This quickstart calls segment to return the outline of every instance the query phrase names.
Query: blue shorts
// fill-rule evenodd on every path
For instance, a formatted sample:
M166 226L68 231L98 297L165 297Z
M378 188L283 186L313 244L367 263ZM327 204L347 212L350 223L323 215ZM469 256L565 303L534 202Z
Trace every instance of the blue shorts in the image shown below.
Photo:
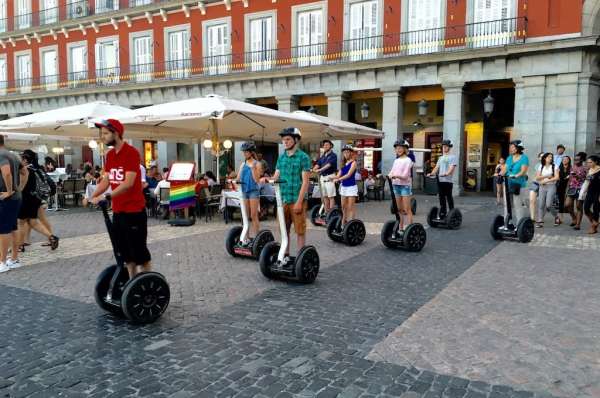
M17 218L19 211L21 203L21 199L10 198L5 200L0 200L0 234L8 234L12 232L17 230Z
M260 197L260 193L259 190L251 190L253 191L243 192L242 193L243 197L245 200L252 199L257 199Z
M407 185L393 185L394 195L404 197L408 196L412 196L412 190L411 186Z

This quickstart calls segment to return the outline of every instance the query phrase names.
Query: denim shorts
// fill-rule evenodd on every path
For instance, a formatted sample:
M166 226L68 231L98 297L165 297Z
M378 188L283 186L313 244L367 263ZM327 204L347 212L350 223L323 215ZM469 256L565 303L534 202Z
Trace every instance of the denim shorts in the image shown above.
M412 190L411 186L407 185L393 185L394 193L397 196L412 196Z
M259 190L251 190L253 191L244 192L242 193L245 200L252 199L258 199L260 195Z

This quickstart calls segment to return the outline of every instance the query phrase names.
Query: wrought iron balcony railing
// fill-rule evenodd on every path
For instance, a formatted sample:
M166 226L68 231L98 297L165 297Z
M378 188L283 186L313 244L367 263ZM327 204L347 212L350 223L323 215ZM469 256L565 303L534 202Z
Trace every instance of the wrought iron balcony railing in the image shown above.
M449 27L357 38L342 41L242 53L217 55L195 59L182 59L70 73L64 76L46 77L12 81L0 81L0 95L21 94L33 91L54 90L62 88L91 88L119 84L123 85L154 82L164 80L179 80L251 72L264 72L330 65L373 61L400 57L511 45L524 42L527 31L527 18L513 18L503 20Z

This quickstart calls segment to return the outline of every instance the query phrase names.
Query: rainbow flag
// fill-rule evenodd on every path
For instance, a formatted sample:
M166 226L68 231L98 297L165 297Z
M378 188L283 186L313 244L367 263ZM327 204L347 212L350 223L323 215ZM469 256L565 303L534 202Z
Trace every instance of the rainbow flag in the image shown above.
M195 196L195 181L186 181L184 182L171 182L170 187L170 203L169 207L171 211L176 210L182 209L195 206L196 197Z

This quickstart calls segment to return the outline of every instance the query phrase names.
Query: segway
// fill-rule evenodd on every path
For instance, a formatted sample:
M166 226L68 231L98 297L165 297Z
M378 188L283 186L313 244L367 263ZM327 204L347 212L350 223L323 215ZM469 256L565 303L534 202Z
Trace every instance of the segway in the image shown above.
M337 216L341 215L339 199L337 192L335 197L336 207L331 208L327 213L325 210L324 200L323 202L324 194L320 176L318 178L318 182L321 198L321 204L313 206L310 211L310 215L311 223L315 226L319 226L326 227L331 219Z
M462 214L459 209L455 208L449 210L449 211L443 218L439 216L439 208L435 206L431 208L427 218L427 222L430 227L437 228L444 228L452 230L460 228L462 221ZM439 177L438 179L436 175L436 179L439 183Z
M319 271L320 263L318 252L314 246L305 246L300 249L297 257L287 256L285 254L289 244L289 239L286 228L283 206L279 184L272 181L270 182L275 184L275 192L277 207L277 215L281 236L281 244L275 241L269 242L263 248L259 258L259 264L261 273L268 279L273 279L277 277L292 279L305 284L313 283L317 277Z
M252 238L248 238L249 220L245 204L246 201L243 196L241 189L241 183L237 183L237 192L239 196L242 222L242 226L236 226L230 229L225 238L225 248L227 253L233 257L246 257L254 259L258 259L262 250L267 243L274 241L274 237L270 230L262 230L257 233L256 237Z
M504 177L504 188L505 216L500 215L496 215L490 228L491 236L496 240L506 240L504 239L517 240L523 243L528 243L533 239L535 231L533 220L527 216L518 221L516 227L512 213L513 211L512 194L509 193L509 178L513 178L515 177Z
M409 251L417 252L422 250L426 242L426 231L422 224L418 223L414 223L407 226L403 232L399 228L401 215L397 206L391 178L387 176L392 202L392 212L395 216L395 220L387 221L384 225L381 232L381 240L385 247L393 249L401 249Z
M356 246L362 243L366 236L366 229L364 224L361 220L355 219L347 221L345 225L342 226L342 216L338 215L331 218L327 226L327 234L330 239L335 242L344 243L349 246Z
M106 201L102 201L98 204L102 211L117 264L110 266L103 270L97 278L94 294L96 303L104 310L115 315L123 316L136 323L151 323L157 320L168 307L170 299L170 288L164 276L156 272L144 272L136 275L133 279L129 279L129 274L120 255L117 251L112 230L112 224L108 212L108 206Z

